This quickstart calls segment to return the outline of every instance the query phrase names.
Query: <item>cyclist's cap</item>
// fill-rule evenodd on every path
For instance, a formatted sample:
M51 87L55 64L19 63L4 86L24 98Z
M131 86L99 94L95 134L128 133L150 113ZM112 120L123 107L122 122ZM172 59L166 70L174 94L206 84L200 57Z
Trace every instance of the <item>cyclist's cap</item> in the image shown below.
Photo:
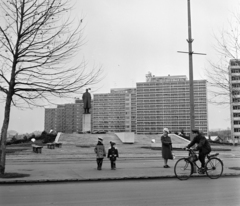
M197 128L195 128L191 130L193 131L191 132L196 133L200 133L199 129Z
M102 142L104 140L102 138L98 138L98 141Z

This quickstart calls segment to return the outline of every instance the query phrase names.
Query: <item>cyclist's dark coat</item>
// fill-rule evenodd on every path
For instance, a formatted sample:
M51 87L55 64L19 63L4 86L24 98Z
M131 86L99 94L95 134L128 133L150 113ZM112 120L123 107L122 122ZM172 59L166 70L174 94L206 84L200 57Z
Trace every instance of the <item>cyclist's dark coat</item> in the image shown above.
M187 147L188 148L192 147L196 142L199 145L195 148L198 150L199 150L199 152L203 154L207 154L211 152L211 147L209 142L202 134L198 134L191 142Z

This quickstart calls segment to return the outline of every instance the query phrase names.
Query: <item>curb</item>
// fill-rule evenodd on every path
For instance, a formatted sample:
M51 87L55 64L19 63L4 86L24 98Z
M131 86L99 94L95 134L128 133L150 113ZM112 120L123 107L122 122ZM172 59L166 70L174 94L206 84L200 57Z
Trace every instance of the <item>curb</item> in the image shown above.
M145 180L164 179L174 179L178 180L175 175L170 175L168 176L148 176L130 177L123 177L117 178L119 177L109 178L96 178L78 179L58 179L50 180L52 179L34 180L16 180L4 181L0 181L0 185L9 184L36 184L55 183L62 183L81 182L87 182L102 181L106 182L107 181L113 181L140 180ZM221 174L223 175L219 178L224 177L240 177L240 174L232 173L224 173L226 174ZM205 175L193 175L188 179L195 178L199 178L208 177Z
M9 164L19 162L25 163L29 162L36 163L51 163L68 162L76 162L74 161L81 162L94 162L96 161L95 157L87 158L83 157L77 158L68 157L70 158L66 158L48 159L37 159L39 160L33 159L17 159L19 158L13 159L7 159L7 161ZM137 160L158 160L163 158L160 156L150 156L148 157L122 157L118 158L118 161L122 161ZM239 154L238 156L227 156L223 158L240 158ZM177 155L176 158L177 159L179 159L183 157L186 157L186 155L181 156Z

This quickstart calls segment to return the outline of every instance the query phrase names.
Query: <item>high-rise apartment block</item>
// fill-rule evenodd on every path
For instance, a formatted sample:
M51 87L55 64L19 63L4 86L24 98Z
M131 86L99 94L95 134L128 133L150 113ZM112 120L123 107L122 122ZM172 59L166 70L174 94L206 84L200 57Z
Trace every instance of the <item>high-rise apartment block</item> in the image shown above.
M45 131L50 132L51 130L56 131L58 130L57 125L57 108L45 108L45 114L44 129Z
M92 117L92 131L100 131L121 132L126 131L131 132L135 132L136 104L136 93L135 95L136 89L134 88L126 88L122 89L111 89L111 93L99 94L94 94L93 108Z
M58 105L57 108L46 108L45 111L45 131L50 132L48 131L52 130L55 132L62 132L66 133L81 132L82 130L82 123L83 105L82 100L81 100L76 99L75 103L71 104Z
M146 82L137 83L137 100L136 98L137 105L136 110L137 110L136 133L161 133L163 128L166 127L173 132L178 132L183 131L186 133L190 133L190 111L189 88L189 82L185 76L164 76L156 77L150 73L146 75ZM195 127L206 133L208 132L207 98L206 89L206 80L194 80L194 95L195 123Z
M166 76L156 77L150 73L146 75L146 82L137 83L136 88L111 89L110 93L94 94L93 99L91 113L91 128L92 132L97 131L122 132L134 132L140 134L151 134L162 133L163 128L167 127L173 132L179 132L183 131L188 135L190 132L190 111L189 88L189 82L185 76ZM55 109L45 109L45 130L54 129L54 131L69 132L82 132L82 122L83 106L82 102L73 104L60 105ZM194 84L195 126L205 133L208 132L207 93L206 80L195 80Z
M231 92L230 93L230 102L231 120L231 136L237 139L239 139L240 135L240 59L232 59L230 61L228 69L229 69L229 76Z

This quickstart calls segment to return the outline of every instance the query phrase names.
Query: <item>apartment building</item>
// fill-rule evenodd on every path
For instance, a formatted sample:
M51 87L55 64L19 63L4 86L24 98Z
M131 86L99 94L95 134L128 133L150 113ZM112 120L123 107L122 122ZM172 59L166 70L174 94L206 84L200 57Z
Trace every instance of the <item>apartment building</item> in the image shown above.
M57 105L57 108L46 108L45 111L45 125L44 130L48 132L52 130L55 132L62 132L66 133L81 132L82 130L82 123L83 105L82 100L77 99L76 102L71 104Z
M44 129L46 132L50 132L50 130L57 131L57 109L55 108L45 108L45 116L44 125Z
M135 123L136 113L136 93L135 95L136 89L134 88L124 88L122 89L111 89L110 93L94 94L94 99L92 113L92 130L95 131L123 132L126 131L130 132L134 132L136 127Z
M94 94L91 111L91 123L92 131L124 132L135 132L139 134L162 133L163 127L168 127L173 132L185 131L186 135L190 133L190 111L189 88L189 82L186 76L182 75L176 76L162 76L158 77L148 73L146 76L146 82L141 82L137 83L136 88L129 88L111 89L110 93ZM82 100L78 100L73 104L58 105L57 109L45 109L45 131L51 130L69 133L82 131L82 123L83 105ZM207 134L208 130L207 91L206 80L194 80L195 126ZM239 124L240 122L240 104L239 107L239 114L234 114L239 116Z
M230 105L231 125L231 136L234 138L239 140L240 132L240 59L232 59L231 61L230 59L228 70L229 68L229 73L230 87L232 91L231 93L230 91Z
M136 100L137 104L136 105L136 133L142 134L157 133L161 133L163 128L166 127L173 132L178 132L183 131L188 135L190 131L190 111L189 88L189 82L186 77L182 75L178 76L165 76L157 77L149 73L146 76L146 82L137 83ZM206 87L206 80L194 80L194 93L195 115L195 126L200 129L207 134L208 130L207 96Z

